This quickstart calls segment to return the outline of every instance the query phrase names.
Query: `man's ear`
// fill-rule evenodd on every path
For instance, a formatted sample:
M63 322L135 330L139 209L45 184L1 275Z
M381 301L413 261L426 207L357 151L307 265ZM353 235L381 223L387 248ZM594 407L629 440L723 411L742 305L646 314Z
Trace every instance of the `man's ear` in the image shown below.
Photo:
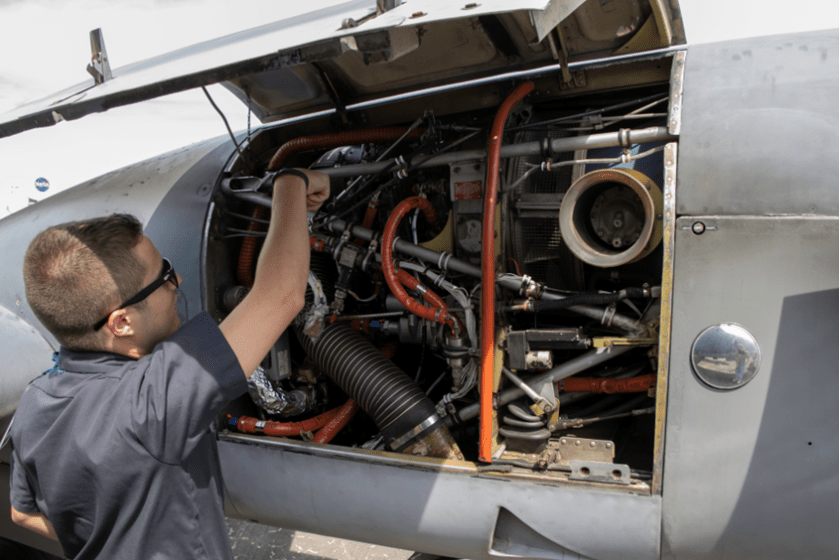
M108 318L107 327L114 336L119 337L130 336L134 334L130 319L126 310L124 309L118 309L111 313Z

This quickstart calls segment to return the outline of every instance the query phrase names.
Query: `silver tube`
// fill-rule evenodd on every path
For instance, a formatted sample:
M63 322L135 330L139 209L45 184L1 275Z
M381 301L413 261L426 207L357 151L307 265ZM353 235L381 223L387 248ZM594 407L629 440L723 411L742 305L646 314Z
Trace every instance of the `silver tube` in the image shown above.
M604 350L593 350L589 351L529 380L528 384L532 389L548 382L553 383L579 373L623 354L633 349L630 345L622 347L614 347ZM514 387L500 393L496 397L496 406L500 407L525 394L519 387ZM477 417L480 412L479 402L461 409L458 413L458 420L467 421Z
M550 412L554 410L555 405L549 402L523 381L510 370L506 367L502 367L502 371L514 385L520 389L529 397L541 408L546 412Z
M664 141L676 141L678 137L671 135L665 127L651 127L643 129L626 129L616 132L553 139L551 143L553 152L558 153L586 149L620 146L622 142L629 144L637 144ZM317 170L334 178L377 173L392 164L393 160L344 166ZM486 158L486 149L475 149L441 154L433 157L419 165L420 168L443 166L467 160L478 160ZM505 145L501 149L501 157L506 158L539 155L542 150L540 141ZM415 159L425 157L418 155Z
M442 269L449 270L479 278L481 277L481 271L479 267L456 258L449 254L436 251L398 239L394 245L394 249L400 253L419 258ZM367 241L372 240L374 234L372 230L359 226L351 226L350 232L352 236ZM343 233L347 226L346 222L342 220L335 220L326 226L334 233Z

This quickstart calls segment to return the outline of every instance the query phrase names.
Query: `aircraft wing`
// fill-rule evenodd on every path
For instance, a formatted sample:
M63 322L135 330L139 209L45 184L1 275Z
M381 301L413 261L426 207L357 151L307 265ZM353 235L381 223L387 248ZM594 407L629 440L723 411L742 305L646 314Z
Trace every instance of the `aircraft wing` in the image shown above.
M375 0L352 0L342 4L212 40L111 70L108 66L104 42L93 49L105 58L91 65L99 69L100 79L92 78L43 99L26 104L0 116L0 138L28 130L173 93L221 82L244 101L264 123L325 110L340 109L413 89L449 83L453 81L497 74L505 69L526 68L529 61L520 48L510 48L508 54L482 40L474 28L482 26L497 35L505 34L504 26L524 17L537 33L531 38L535 46L560 22L582 4L583 0L484 0L478 3L437 0L407 3L377 15ZM443 36L452 43L451 47L470 51L467 57L440 57L440 49L418 49L421 41L440 41ZM404 57L405 64L383 71L383 63ZM515 11L515 16L502 25L495 16ZM80 75L86 61L79 61ZM533 51L534 62L541 54Z

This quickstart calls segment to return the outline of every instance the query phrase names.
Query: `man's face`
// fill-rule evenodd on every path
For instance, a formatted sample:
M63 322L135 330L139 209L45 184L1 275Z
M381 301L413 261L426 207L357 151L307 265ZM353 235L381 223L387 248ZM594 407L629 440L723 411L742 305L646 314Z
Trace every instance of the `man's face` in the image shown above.
M160 343L174 333L180 327L180 321L177 315L175 286L170 282L166 282L152 293L145 299L146 305L134 310L134 331L137 338L137 345L146 353L150 353L156 344ZM136 255L144 265L145 273L142 286L146 286L160 278L163 265L162 256L148 237L142 236L140 241L133 249ZM179 285L182 278L177 275Z

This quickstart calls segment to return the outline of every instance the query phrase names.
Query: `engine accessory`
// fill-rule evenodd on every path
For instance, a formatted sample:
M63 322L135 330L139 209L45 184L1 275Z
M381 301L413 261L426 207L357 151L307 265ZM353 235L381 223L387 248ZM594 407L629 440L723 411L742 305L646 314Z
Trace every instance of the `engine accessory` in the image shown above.
M635 170L617 168L590 172L573 183L563 199L559 216L560 227L563 238L571 251L583 261L594 266L606 268L618 266L639 260L650 253L662 240L661 214L663 205L663 197L657 185L645 175Z
M396 450L408 453L417 446L426 449L427 444L417 441L432 435L440 443L434 446L435 456L463 460L463 456L445 424L440 422L433 404L410 378L389 360L366 339L344 323L336 322L325 329L317 341L313 341L298 330L298 338L311 358L353 399L371 416L390 446ZM404 436L411 434L407 441L403 441Z
M265 371L262 367L258 367L248 379L248 392L254 402L268 413L285 417L294 416L308 411L315 402L314 395L310 395L299 389L285 391L276 387L272 384Z

